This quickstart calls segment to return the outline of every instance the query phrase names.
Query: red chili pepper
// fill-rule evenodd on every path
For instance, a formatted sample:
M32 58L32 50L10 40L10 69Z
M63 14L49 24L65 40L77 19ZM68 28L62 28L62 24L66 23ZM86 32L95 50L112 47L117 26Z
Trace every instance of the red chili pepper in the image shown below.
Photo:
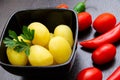
M118 68L106 79L109 80L120 80L120 66L118 66Z
M95 38L88 40L87 40L80 42L80 46L81 45L86 48L95 49L101 45L107 43L113 43L119 40L120 40L120 23L118 23L114 28L103 34Z

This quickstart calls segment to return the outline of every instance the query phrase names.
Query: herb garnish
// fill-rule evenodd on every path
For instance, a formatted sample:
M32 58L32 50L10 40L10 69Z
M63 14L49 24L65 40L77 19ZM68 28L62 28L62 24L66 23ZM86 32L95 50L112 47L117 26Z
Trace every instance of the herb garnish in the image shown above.
M23 31L22 29L23 34L20 35L24 38L24 39L32 41L34 37L34 30L31 30L29 29L25 26L23 26Z
M23 40L23 39L19 40L17 34L16 35L15 31L9 30L8 33L9 33L9 37L6 37L3 41L5 45L6 43L6 47L9 47L14 49L15 51L20 52L25 51L26 55L28 56L30 53L30 45L32 44L29 44L24 41ZM32 41L34 37L34 30L31 30L29 29L25 26L23 26L23 31L22 29L23 34L20 35L25 39L28 40Z

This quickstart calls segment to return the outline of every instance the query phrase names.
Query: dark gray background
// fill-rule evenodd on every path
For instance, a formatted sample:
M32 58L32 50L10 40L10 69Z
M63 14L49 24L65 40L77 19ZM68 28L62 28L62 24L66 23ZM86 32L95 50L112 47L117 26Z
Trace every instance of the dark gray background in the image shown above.
M75 5L78 2L83 0L0 0L0 35L5 24L10 16L17 11L22 10L30 9L43 8L54 7L59 4L61 3L65 3L69 5L70 9L72 9ZM120 21L120 0L87 0L86 4L87 8L86 11L90 13L92 16L93 22L98 15L104 12L109 12L115 15L117 19L117 23L118 22ZM95 66L95 64L94 66L91 59L91 55L92 51L84 50L80 48L82 47L78 44L76 60L71 72L70 73L67 79L62 79L65 80L75 80L77 73L81 70L87 67ZM120 65L120 47L120 42L118 42L117 49L117 54L114 60L110 63L106 65L102 66L96 66L97 67L102 70L103 74L103 80L107 80L106 79L113 71L114 70ZM24 77L14 75L6 71L1 67L0 68L0 80L34 80L36 79L32 79L22 78ZM96 31L91 28L90 30L84 33L79 33L78 41L80 41L93 38L96 33L94 32ZM53 79L48 79L51 80Z

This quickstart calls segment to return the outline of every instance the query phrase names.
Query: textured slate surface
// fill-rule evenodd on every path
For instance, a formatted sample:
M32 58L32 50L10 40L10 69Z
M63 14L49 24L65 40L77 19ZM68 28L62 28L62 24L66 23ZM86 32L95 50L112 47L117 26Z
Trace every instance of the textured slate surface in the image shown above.
M54 7L59 4L61 3L65 3L69 5L70 9L72 9L75 4L80 1L83 1L81 0L0 0L0 34L3 29L5 24L11 15L15 12L21 10L30 9L43 8ZM88 0L86 3L87 8L86 11L90 13L92 16L93 22L98 15L104 12L108 12L113 13L116 17L118 23L120 20L120 0ZM76 60L75 59L75 63L70 73L67 77L68 78L63 78L63 80L75 80L77 73L81 70L87 67L95 66L95 65L94 66L91 59L91 55L92 51L87 50L83 50L79 44L78 44ZM109 64L102 66L96 66L97 67L102 70L103 74L103 80L107 80L106 79L116 68L116 67L120 65L119 60L120 62L120 41L117 46L117 54L114 60ZM32 79L31 79L19 76L14 75L6 71L1 67L0 68L0 80L38 80L34 78ZM80 41L93 38L95 36L96 32L92 28L87 31L88 32L80 33L79 34L78 40ZM53 79L48 79L51 80Z

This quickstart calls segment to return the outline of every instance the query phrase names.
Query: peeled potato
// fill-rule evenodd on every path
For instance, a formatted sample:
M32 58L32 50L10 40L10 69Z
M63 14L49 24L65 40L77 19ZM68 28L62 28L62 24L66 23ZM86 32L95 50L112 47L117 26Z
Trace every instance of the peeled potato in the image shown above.
M66 63L64 62L68 61L69 57L70 59L71 53L72 51L70 46L68 42L65 38L59 36L55 36L57 37L54 37L50 40L49 45L49 50L53 56L56 63L59 64Z
M54 36L54 34L52 33L50 33L50 41ZM48 49L48 47L49 41L48 44L44 47Z
M60 36L65 38L69 43L72 48L73 42L73 35L71 29L66 25L59 25L55 28L54 33L55 36Z
M51 40L54 36L54 34L52 33L50 33L50 38Z
M19 52L19 53L15 51L13 51L15 50L11 48L7 48L7 55L9 62L13 65L21 66L25 66L27 64L28 60L27 55L26 57L25 51Z
M29 61L32 66L48 66L53 64L53 57L49 51L45 48L39 45L32 45L30 49L30 55L28 57Z
M28 27L29 29L34 30L35 30L34 37L32 41L33 44L40 45L44 46L48 44L50 38L50 34L49 31L46 26L39 22L35 22L31 23Z

